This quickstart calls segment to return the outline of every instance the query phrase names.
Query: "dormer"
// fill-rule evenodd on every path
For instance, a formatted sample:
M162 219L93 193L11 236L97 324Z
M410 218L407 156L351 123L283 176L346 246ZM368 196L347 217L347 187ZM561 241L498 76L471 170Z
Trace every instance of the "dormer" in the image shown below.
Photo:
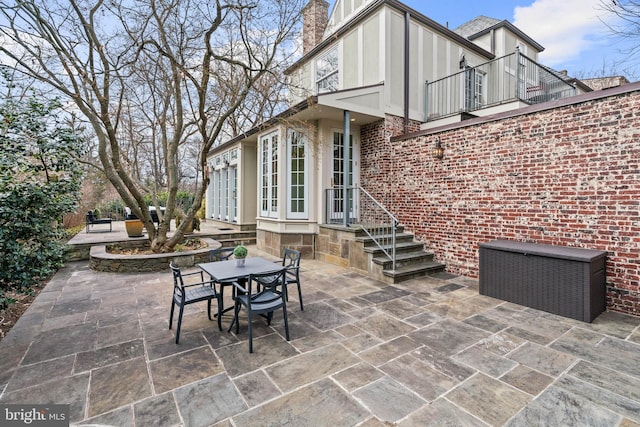
M512 53L518 48L520 52L524 54L535 61L539 60L537 55L545 49L538 43L518 28L506 20L500 20L484 16L478 16L455 29L454 32L499 57Z

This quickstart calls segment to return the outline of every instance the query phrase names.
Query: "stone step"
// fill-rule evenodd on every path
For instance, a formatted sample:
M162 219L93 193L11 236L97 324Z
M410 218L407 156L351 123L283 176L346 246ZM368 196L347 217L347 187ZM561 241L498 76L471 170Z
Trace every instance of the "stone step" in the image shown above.
M433 259L434 253L421 250L420 251L396 253L396 267L413 264L418 264L434 260ZM392 260L384 254L373 257L372 261L376 264L381 265L384 270L392 269Z
M415 252L420 251L424 249L424 244L411 240L409 241L396 242L396 254L411 252ZM366 253L371 253L375 257L384 255L384 251L375 244L371 246L366 246L363 248ZM383 248L389 252L392 250L392 245L383 245Z
M426 275L444 271L445 267L445 264L434 261L430 261L424 263L408 265L396 268L396 270L383 270L384 275L392 279L393 283L397 283L415 278L422 277Z
M396 243L409 241L413 241L414 235L409 233L396 233ZM355 238L357 242L363 243L367 246L375 245L375 239L367 235L366 235ZM392 240L393 236L389 234L383 235L375 235L376 239L390 242Z

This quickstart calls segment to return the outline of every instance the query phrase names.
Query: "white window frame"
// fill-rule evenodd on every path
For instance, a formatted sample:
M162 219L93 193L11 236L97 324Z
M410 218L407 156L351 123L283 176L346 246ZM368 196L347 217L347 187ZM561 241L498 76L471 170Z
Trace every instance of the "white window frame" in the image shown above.
M336 91L339 89L339 73L340 67L338 51L336 46L315 60L315 83L316 91L318 94Z
M479 109L486 105L486 95L487 91L486 82L486 72L476 69L474 75L474 98L473 102L476 109Z
M259 202L260 216L268 218L277 218L278 214L278 168L279 170L278 147L279 133L275 131L260 137L259 152Z
M308 183L309 175L309 156L308 139L304 133L291 129L287 129L287 163L288 167L287 174L287 219L309 219L309 187ZM297 160L302 160L302 172L294 168L293 147L294 143L303 149L303 159L297 158ZM295 201L304 203L304 209L293 211L294 197L294 187L295 189ZM302 183L299 182L300 175L302 175ZM293 176L295 171L297 176ZM299 195L302 190L302 196Z

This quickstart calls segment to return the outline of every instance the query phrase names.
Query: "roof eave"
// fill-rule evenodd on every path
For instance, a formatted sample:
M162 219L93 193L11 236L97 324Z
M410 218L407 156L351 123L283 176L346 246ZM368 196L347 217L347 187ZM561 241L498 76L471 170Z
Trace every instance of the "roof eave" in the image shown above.
M226 141L219 145L212 148L207 154L208 157L225 148L242 141L259 132L272 126L279 121L285 118L291 117L299 112L304 110L317 103L317 96L311 96L268 120Z
M545 48L530 37L507 20L503 20L498 23L483 30L468 37L469 40L473 40L487 34L493 30L497 29L501 27L505 27L523 39L535 48L540 52L544 51Z

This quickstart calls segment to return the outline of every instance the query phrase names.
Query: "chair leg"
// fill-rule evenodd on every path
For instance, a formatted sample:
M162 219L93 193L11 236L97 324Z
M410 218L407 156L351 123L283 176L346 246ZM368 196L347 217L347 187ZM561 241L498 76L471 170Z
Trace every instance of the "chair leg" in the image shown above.
M182 318L184 309L184 305L182 304L181 303L180 307L178 320L176 332L176 344L178 344L179 343L179 339L181 327Z
M288 324L288 319L286 307L285 305L283 308L283 318L285 327L285 331L286 339L288 342L290 339Z
M208 302L208 309L207 311L209 320L211 321L213 320L211 316L211 299L209 299Z
M298 293L299 295L299 299L301 311L304 311L302 295L301 291L301 287L299 282L297 282Z
M172 300L171 310L170 311L169 328L170 329L172 328L173 318L174 315L175 301Z
M247 311L248 315L248 325L249 345L249 349L250 353L253 353L252 338L252 318L251 313L248 309Z
M239 321L238 319L240 307L238 303L236 302L235 301L234 310L234 316L232 321L228 329L228 332L232 332L231 331L235 322L236 325L236 334L240 333L239 332Z
M225 286L221 283L220 285L219 300L219 307L221 306L219 313L222 313L224 310L224 305L223 307L224 301L224 290ZM220 317L221 315L222 314L217 315Z

